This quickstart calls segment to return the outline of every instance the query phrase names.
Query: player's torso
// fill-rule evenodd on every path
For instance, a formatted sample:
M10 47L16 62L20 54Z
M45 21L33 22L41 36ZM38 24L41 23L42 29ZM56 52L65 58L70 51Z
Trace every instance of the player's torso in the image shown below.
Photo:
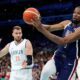
M56 54L61 55L63 54L64 56L70 58L75 59L77 57L78 53L78 41L76 41L65 45L59 46L58 50L57 48L57 53L58 51L62 53L60 54L56 53ZM69 24L65 27L63 34L63 37L67 36L72 33L76 31L75 30L79 27L73 27L71 23Z
M25 54L26 50L25 52L26 48L26 39L24 39L20 44L16 45L14 41L10 43L9 52L11 56L11 66L13 70L17 69L21 69L22 67L22 65L23 61L27 61L27 59Z

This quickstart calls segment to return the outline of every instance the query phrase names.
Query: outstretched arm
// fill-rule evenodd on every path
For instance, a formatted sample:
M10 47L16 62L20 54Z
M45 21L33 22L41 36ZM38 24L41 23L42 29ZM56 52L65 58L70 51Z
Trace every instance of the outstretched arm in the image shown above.
M1 58L7 54L9 50L9 44L7 44L0 52L0 58Z
M70 43L80 38L80 28L76 29L76 31L74 33L72 33L67 36L64 37L63 38L55 35L54 34L50 33L50 31L48 29L45 29L42 24L41 25L39 20L33 20L33 25L38 31L41 32L43 35L46 36L49 40L51 40L52 42L55 42L56 44L63 45L67 44L67 43ZM59 28L60 29L63 26L65 29L66 25L67 25L71 23L71 21L68 20L66 20L59 23L59 24L55 24L59 26L55 26L55 27L57 27L57 28L55 28L55 29L58 29ZM54 30L54 25L52 25L52 27L50 27L51 29ZM61 25L63 25L61 26ZM60 27L60 28L59 27Z
M51 32L54 31L60 30L64 29L64 28L67 24L72 23L68 20L66 20L59 23L50 25L41 24L43 25L40 25L46 29Z
M41 26L45 28L46 29L51 32L54 31L61 30L65 28L65 26L69 24L70 23L72 22L70 20L66 20L59 23L50 25L42 24L40 20L41 19L37 19L37 21L35 17L34 19L36 20L32 20L33 24L31 24L35 27L37 27Z
M60 45L64 45L68 43L70 43L80 38L80 28L76 29L76 31L72 33L67 36L63 37L63 38L55 35L51 33L43 27L37 27L35 28L39 31L50 40L53 42L55 42L55 43Z

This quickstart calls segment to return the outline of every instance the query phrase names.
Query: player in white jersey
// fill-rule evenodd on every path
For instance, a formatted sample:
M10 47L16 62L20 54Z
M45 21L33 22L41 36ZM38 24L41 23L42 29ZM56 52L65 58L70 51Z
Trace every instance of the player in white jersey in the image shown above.
M6 45L0 52L0 58L2 58L4 56L9 52L11 57L11 69L10 80L32 80L32 67L33 61L32 60L33 56L32 58L33 52L33 50L31 42L27 39L22 39L22 34L23 36L22 31L22 30L20 26L14 26L13 28L12 35L14 39L14 40Z

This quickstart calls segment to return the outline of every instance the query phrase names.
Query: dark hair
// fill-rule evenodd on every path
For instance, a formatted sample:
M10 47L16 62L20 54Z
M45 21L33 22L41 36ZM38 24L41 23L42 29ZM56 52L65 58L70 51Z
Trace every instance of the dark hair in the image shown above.
M17 30L21 30L23 29L19 26L14 26L12 30L12 32L16 29Z
M78 8L80 8L80 6L75 7Z

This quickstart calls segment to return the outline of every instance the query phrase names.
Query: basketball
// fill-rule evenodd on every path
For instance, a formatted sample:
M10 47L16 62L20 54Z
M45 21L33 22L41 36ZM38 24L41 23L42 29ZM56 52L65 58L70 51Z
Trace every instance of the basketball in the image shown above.
M26 9L23 13L23 18L24 22L28 24L32 24L32 20L35 18L39 19L40 15L39 11L35 8L30 8Z

